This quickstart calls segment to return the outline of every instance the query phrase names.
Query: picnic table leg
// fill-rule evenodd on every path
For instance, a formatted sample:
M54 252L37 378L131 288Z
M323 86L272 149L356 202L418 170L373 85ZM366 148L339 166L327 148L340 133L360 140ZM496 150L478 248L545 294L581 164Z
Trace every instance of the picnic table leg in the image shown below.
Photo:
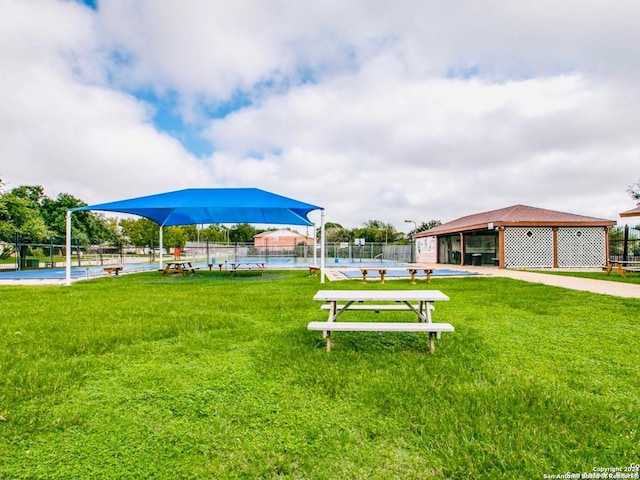
M410 269L409 271L411 280L411 284L416 284L415 278L416 276L417 270L413 269Z
M387 270L381 269L383 270L379 270L379 273L381 277L381 283L384 283L384 279L386 271Z
M431 275L433 270L431 269L426 269L425 271L427 282L428 283L432 282L431 281Z
M431 354L433 354L435 350L435 343L434 338L435 334L432 332L430 332L429 335L429 349Z
M362 274L362 282L365 283L366 283L367 270L361 270Z

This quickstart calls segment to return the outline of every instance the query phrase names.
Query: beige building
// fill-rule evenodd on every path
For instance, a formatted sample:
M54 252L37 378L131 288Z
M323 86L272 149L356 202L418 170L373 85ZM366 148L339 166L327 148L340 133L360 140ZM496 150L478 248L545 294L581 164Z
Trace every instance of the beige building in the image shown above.
M291 230L282 229L280 230L270 231L264 232L253 237L254 241L254 246L257 248L294 248L300 244L313 245L313 238L308 237Z
M501 268L598 267L606 265L608 257L608 231L617 222L608 220L521 205L516 205L501 209L465 216L415 235L417 262L465 265L495 265Z

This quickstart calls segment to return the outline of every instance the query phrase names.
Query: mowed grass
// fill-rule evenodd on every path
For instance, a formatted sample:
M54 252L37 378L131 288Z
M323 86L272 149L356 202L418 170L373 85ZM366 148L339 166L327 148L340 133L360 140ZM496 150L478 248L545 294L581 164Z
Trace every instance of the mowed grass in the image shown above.
M594 467L625 466L640 459L640 300L617 298L497 278L434 279L431 284L410 285L407 280L363 284L355 280L323 284L303 271L267 271L263 277L247 271L232 278L225 272L205 272L192 278L166 278L154 272L80 282L70 287L0 287L0 478L236 478L365 479L542 478L545 473L592 472ZM452 299L437 304L433 320L452 323L457 330L437 340L435 355L428 354L428 338L423 334L335 332L333 352L327 352L320 332L307 332L307 322L326 318L312 298L319 288L360 289L440 289ZM347 313L342 319L408 320L407 313Z

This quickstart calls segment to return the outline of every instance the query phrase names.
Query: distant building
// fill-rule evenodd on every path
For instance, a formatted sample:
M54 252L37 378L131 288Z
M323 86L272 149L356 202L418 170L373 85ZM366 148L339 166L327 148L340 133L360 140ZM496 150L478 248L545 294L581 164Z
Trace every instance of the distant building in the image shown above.
M292 249L301 244L313 245L313 238L303 235L291 230L282 229L280 230L270 231L264 232L253 237L254 241L254 247L266 249Z
M465 265L496 265L501 268L598 267L606 265L608 257L608 231L617 222L608 220L520 205L516 205L501 209L465 216L415 235L417 262Z

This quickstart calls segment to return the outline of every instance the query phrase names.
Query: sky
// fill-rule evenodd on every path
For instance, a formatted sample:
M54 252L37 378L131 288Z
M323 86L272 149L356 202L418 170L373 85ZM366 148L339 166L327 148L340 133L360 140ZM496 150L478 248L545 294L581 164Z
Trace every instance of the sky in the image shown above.
M0 0L0 178L5 190L22 185L42 185L50 198L65 192L92 204L188 188L255 187L324 207L326 220L351 229L376 219L407 233L417 223L439 220L445 222L467 215L520 204L636 224L617 215L636 206L626 189L640 180L640 31L640 4L637 0L551 1L519 2L511 0L324 0L92 0ZM311 221L319 222L319 212L312 212Z

